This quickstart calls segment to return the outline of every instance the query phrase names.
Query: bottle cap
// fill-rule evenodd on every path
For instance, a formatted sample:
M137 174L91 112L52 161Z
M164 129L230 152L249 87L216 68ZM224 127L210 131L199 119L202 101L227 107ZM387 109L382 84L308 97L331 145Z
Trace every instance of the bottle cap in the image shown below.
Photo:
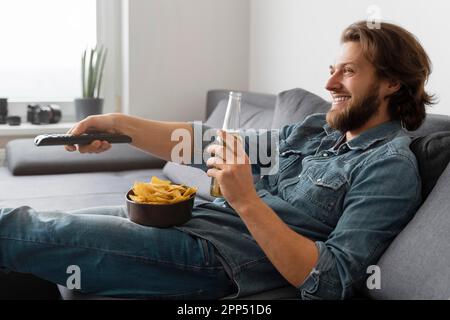
M240 98L242 97L242 93L233 91L231 91L230 94L231 97Z

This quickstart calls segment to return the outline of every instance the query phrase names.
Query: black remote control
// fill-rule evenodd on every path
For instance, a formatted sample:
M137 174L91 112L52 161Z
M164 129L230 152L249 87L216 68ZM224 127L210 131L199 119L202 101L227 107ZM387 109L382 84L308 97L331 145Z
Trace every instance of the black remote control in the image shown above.
M132 141L131 137L126 135L119 134L99 133L87 133L89 134L76 135L78 136L67 134L52 134L40 135L35 138L34 143L37 146L43 146L66 145L87 145L96 140L105 141L112 143L131 143Z

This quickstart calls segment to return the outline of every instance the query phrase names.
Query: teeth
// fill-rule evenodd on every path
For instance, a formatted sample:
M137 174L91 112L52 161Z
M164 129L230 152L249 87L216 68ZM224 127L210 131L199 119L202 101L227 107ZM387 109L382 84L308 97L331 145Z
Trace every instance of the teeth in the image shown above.
M345 101L350 99L350 96L344 96L340 97L335 97L333 102L337 103L340 102Z

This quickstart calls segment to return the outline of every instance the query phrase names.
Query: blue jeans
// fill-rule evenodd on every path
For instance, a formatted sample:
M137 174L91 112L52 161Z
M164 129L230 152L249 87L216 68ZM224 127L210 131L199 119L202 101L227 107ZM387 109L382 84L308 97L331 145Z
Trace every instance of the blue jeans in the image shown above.
M228 295L236 291L234 283L228 276L214 247L207 241L172 228L162 229L142 226L129 221L125 207L102 207L78 210L65 213L56 211L46 212L38 212L29 207L24 206L15 209L7 208L0 209L0 267L17 272L33 274L43 279L66 286L70 277L76 273L69 266L80 267L80 291L102 296L117 297L163 299L217 299Z

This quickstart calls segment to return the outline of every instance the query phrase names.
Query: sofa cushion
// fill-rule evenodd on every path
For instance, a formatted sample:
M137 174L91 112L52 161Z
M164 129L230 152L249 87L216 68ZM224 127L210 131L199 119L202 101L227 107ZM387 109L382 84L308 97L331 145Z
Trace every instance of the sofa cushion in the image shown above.
M376 299L442 299L446 300L450 298L450 204L449 200L450 190L450 165L448 165L430 194L413 219L391 244L378 263L381 276L381 289L368 290L369 296Z
M166 178L162 173L161 169L153 169L133 170L114 172L101 172L66 174L55 174L43 176L37 175L25 176L13 176L7 168L3 167L0 170L0 207L8 207L12 208L22 206L29 206L37 210L43 211L56 210L72 210L91 207L104 206L126 205L125 197L126 193L133 185L135 181L148 181L154 175L164 179Z
M182 184L198 188L197 195L204 199L211 201L215 199L210 194L210 186L211 178L207 176L205 172L200 169L183 165L178 164L173 162L168 162L163 169L163 174L170 180L175 183Z
M282 128L283 126L301 122L308 116L315 113L325 113L329 110L331 103L312 93L303 89L297 88L291 90L285 91L278 94L275 109L274 118L272 124L272 129Z
M10 141L6 147L6 162L9 169L14 175L31 175L90 172L112 171L133 170L151 168L161 168L166 162L127 144L114 144L111 149L106 152L98 154L81 154L77 152L68 152L61 146L35 147L33 139L19 139Z
M437 114L430 114L428 113L424 122L418 129L414 131L410 131L410 134L415 137L426 136L432 133L442 131L450 131L450 116Z
M177 164L169 161L163 168L163 173L172 181L176 183L182 183L191 186L199 187L197 193L200 197L210 201L215 200L210 194L210 186L211 178L207 176L205 172L197 168ZM254 128L258 129L265 128L270 128L273 114L273 109L266 108L243 102L241 108L241 128ZM213 128L221 128L222 126L225 115L227 104L227 100L221 100L206 122L204 123Z
M410 148L414 153L418 162L420 174L422 181L422 198L425 199L431 191L442 173L447 166L450 160L450 131L431 133L429 136L415 138L411 144Z

